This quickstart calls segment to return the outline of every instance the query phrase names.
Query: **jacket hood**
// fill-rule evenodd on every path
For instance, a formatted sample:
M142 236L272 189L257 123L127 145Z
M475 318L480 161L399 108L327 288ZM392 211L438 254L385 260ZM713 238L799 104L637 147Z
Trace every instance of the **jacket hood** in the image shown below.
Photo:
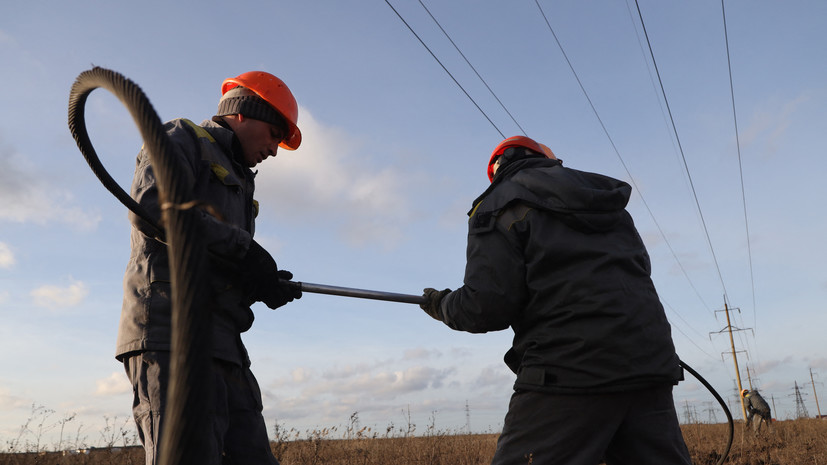
M474 202L475 206L469 216L475 211L484 212L499 211L514 202L524 202L536 208L555 213L570 226L582 231L595 232L611 230L623 216L631 194L631 186L626 182L602 175L563 167L559 161L543 158L529 158L514 161L499 169L491 186Z

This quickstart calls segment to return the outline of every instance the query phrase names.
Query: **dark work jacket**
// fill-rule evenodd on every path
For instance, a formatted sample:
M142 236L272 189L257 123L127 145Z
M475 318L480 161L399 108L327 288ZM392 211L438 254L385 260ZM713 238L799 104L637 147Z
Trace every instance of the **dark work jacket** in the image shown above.
M750 390L745 396L745 403L748 411L754 411L762 416L766 417L770 417L771 413L770 407L757 390Z
M453 329L476 333L513 328L513 347L505 354L505 363L518 374L515 389L574 394L623 391L659 385L673 385L683 378L671 336L671 329L650 276L650 258L626 208L632 188L627 183L602 175L565 168L559 161L542 158L525 158L502 164L491 186L474 203L470 216L464 285L441 300L442 320Z
M238 269L228 264L237 263L247 253L253 236L257 204L253 199L254 175L250 169L239 164L234 157L234 132L212 121L204 121L199 126L182 118L166 123L165 128L186 173L193 183L193 197L211 209L201 209L202 233L211 256L220 260L212 260L209 274L213 311L213 356L238 364L247 363L247 355L239 335L251 327L254 313L245 303L245 296L239 278ZM124 277L124 295L115 356L120 359L132 352L150 350L165 351L170 349L171 312L169 263L166 245L154 239L143 221L131 212L131 253ZM159 219L161 214L155 176L147 151L143 148L138 155L131 193L132 197L152 215Z

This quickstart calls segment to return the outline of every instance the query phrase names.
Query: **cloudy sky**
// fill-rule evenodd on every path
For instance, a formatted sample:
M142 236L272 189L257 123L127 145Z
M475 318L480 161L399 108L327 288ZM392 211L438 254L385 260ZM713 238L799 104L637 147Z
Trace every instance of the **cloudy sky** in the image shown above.
M297 152L282 151L259 167L257 238L298 281L415 294L425 287L456 288L463 283L467 209L488 183L484 168L491 150L502 138L523 133L549 145L568 166L621 178L636 186L629 208L652 256L655 282L667 311L679 355L732 401L736 379L723 305L729 305L742 382L760 388L780 419L796 416L795 384L811 416L817 413L809 371L822 393L827 372L823 338L827 320L827 262L823 141L827 124L827 74L824 1L731 0L723 5L711 0L678 3L647 0L631 1L414 1L200 2L63 2L47 0L0 6L0 109L0 394L0 440L8 444L32 416L52 426L69 417L73 436L96 444L108 423L124 423L130 417L131 393L113 351L129 244L126 209L102 187L80 155L66 123L69 90L77 75L95 65L118 71L142 86L161 118L207 119L214 113L222 80L249 70L265 70L282 78L298 97L304 142ZM256 324L244 337L263 391L267 421L301 431L346 424L355 411L362 425L384 431L388 426L486 431L500 427L514 380L501 358L510 345L511 331L477 335L454 332L429 318L415 305L310 294L277 312L256 304ZM104 90L96 90L85 107L91 138L108 171L127 188L142 141L123 104ZM674 390L679 413L723 421L724 415L698 381L689 377Z

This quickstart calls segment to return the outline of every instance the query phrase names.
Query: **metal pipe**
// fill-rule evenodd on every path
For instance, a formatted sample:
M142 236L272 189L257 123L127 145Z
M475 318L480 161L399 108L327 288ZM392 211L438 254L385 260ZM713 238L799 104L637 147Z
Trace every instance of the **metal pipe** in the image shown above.
M312 283L288 281L288 285L304 292L316 293L368 299L389 301L416 304L424 304L427 300L424 295L419 295L403 294L371 290L334 286Z

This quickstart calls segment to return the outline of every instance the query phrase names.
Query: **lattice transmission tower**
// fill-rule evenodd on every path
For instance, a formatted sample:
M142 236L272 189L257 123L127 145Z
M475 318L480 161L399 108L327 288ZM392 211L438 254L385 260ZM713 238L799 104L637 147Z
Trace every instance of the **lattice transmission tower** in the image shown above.
M795 384L795 389L796 411L796 419L803 418L810 418L803 400L802 396L796 381Z

